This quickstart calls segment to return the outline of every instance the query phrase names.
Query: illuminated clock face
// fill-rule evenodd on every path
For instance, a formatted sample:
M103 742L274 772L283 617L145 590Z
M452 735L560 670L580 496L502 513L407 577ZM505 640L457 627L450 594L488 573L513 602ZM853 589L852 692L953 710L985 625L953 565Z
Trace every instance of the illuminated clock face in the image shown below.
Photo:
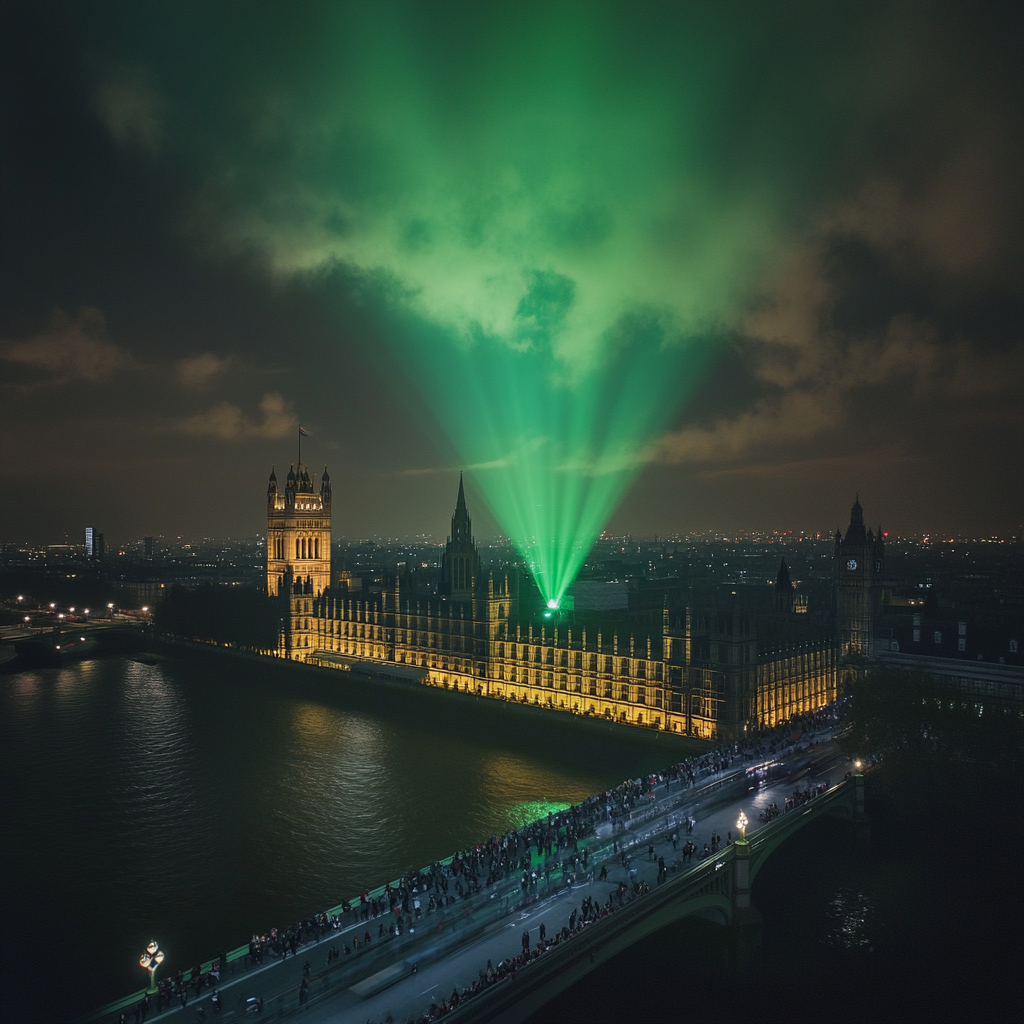
M856 570L858 562L854 559L850 559L847 563L847 568L850 570Z

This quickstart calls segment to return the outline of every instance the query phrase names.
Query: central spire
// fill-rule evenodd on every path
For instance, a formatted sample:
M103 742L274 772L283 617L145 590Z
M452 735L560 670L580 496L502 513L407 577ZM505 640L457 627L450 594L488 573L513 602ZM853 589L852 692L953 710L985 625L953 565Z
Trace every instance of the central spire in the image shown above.
M469 517L464 492L463 475L460 471L460 479L455 514L457 518L461 515Z
M461 599L470 597L480 572L479 557L472 534L472 526L465 497L463 476L460 472L460 477L456 508L452 518L452 528L442 561L442 590L452 598Z

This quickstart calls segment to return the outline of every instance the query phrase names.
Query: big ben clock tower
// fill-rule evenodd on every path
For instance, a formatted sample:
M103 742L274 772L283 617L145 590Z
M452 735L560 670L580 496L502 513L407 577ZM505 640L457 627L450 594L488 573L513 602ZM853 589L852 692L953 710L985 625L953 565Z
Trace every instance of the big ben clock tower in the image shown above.
M884 545L881 529L875 534L864 526L863 511L858 498L852 507L850 522L845 537L837 529L835 550L837 579L840 652L843 659L871 658L874 653L874 625L880 610L882 581L884 570Z

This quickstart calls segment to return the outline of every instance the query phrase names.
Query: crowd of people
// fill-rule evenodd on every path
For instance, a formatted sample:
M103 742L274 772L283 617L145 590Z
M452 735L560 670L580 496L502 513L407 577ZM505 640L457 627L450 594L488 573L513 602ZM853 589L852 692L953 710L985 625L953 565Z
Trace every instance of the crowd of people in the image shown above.
M595 836L600 825L610 822L612 835L622 835L638 811L674 789L690 789L741 761L748 763L799 750L811 733L834 726L839 711L834 705L751 738L746 744L726 744L713 751L679 761L658 773L625 781L615 787L463 851L371 892L367 891L335 908L250 939L245 966L262 965L267 957L284 960L306 945L334 936L327 958L328 969L344 957L353 957L390 938L414 933L422 918L461 901L467 901L489 887L517 875L524 898L536 889L540 879L560 870L562 883L574 884L579 878L595 879L590 853L582 843ZM437 1019L483 988L513 976L520 967L645 891L623 848L622 855L631 884L622 883L602 905L588 897L563 928L549 937L542 929L536 944L530 947L527 936L521 955L483 969L477 983L430 1007L423 1020ZM180 1002L182 1006L208 986L216 991L215 1010L219 1010L220 967L228 962L224 953L204 973L197 964L190 972L162 980L156 999L158 1011ZM687 837L681 848L677 827L670 836L677 855L671 865L658 857L658 881L692 861L715 854L721 847L721 837L715 835L701 848ZM812 797L808 789L786 801L787 808ZM308 973L305 969L299 1000L308 999ZM685 835L692 833L693 819L684 819ZM148 1004L135 1015L144 1020L149 1008ZM608 879L607 865L601 867L600 880ZM653 845L647 853L653 861Z

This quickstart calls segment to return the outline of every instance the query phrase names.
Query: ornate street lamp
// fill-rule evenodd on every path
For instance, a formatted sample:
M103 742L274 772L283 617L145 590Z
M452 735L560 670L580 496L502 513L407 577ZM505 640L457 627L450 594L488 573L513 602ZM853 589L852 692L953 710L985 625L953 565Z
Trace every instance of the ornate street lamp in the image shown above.
M140 958L140 965L148 970L150 974L150 984L148 989L146 990L148 994L154 994L158 991L155 981L155 972L157 968L163 961L165 956L163 951L159 950L157 941L153 940L148 945L145 952Z
M748 820L743 811L740 810L736 826L740 833L741 839L745 841L745 830L748 823Z

